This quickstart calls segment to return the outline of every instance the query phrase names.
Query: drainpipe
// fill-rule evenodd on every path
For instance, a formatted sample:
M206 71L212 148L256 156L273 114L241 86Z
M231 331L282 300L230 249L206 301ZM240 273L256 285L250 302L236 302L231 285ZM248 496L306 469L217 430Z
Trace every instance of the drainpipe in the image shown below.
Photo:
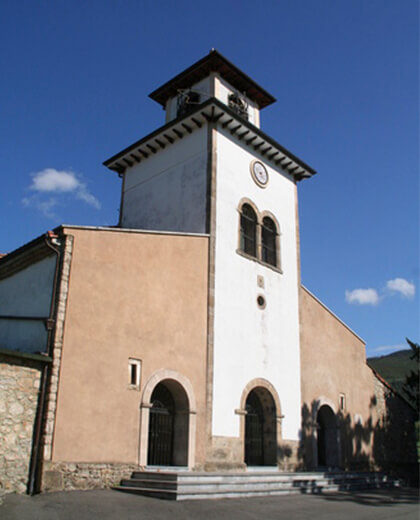
M42 464L41 455L42 430L45 423L45 416L47 408L48 388L52 367L52 363L45 363L42 369L40 385L40 391L38 408L35 421L33 436L32 449L29 470L29 476L27 490L27 494L32 495L40 492L40 481ZM46 321L45 325L47 329L47 339L46 352L49 357L53 357L53 340L55 335L57 296L57 292L62 270L62 257L59 238L55 233L49 230L45 237L45 245L53 251L56 256L56 263L51 298L49 317Z
M124 200L125 180L126 176L125 178L124 172L118 172L118 176L121 180L122 178L121 194L120 201L119 214L118 223L117 227L122 227L122 220L123 212Z

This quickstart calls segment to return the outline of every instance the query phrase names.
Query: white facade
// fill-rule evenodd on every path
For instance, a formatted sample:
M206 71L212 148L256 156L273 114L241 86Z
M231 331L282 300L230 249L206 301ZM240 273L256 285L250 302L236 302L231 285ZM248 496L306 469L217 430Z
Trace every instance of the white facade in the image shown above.
M204 233L206 224L206 209L207 129L203 127L155 154L151 152L147 159L127 170L123 186L123 197L121 217L121 226L126 228Z
M215 271L213 423L213 435L238 437L240 421L234 411L240 407L240 399L246 385L255 378L267 379L275 388L279 396L284 417L282 428L283 438L297 441L300 425L300 366L299 343L298 288L298 270L295 201L295 185L290 175L282 173L265 162L269 175L268 187L262 189L255 183L250 173L250 162L257 157L228 134L218 130L216 147L217 153L216 238ZM237 253L239 234L239 203L245 196L257 206L259 211L269 211L277 220L280 226L280 252L282 273L251 259L245 258ZM266 299L266 309L259 309L256 299L261 293ZM264 289L257 285L257 276L262 276L264 280Z

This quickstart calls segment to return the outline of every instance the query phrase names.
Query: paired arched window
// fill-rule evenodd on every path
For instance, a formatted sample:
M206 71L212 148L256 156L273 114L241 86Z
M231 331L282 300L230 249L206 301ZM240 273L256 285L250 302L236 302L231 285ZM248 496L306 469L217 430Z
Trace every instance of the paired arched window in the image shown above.
M260 217L257 210L252 207L250 203L244 202L240 208L240 229L239 250L248 255L264 263L280 268L279 261L279 236L278 227L274 219L268 216Z
M276 241L277 231L276 226L273 220L269 217L264 217L262 222L261 235L261 257L262 261L271 265L277 266L277 260Z
M241 209L240 224L240 249L247 254L256 258L257 254L257 216L255 212L252 207L248 204L244 204Z

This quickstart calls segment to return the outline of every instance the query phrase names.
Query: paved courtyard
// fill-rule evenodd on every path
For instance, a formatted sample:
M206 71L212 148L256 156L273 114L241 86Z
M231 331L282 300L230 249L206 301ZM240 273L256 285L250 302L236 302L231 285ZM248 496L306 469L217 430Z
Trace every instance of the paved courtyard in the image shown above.
M322 495L306 495L275 497L173 502L127 494L109 490L63 492L40 495L33 497L18 495L7 495L0 509L0 520L90 520L94 519L109 520L158 520L162 519L181 520L189 519L212 520L230 520L283 519L287 520L308 519L314 520L323 519L358 520L419 519L418 491L411 489L368 491Z

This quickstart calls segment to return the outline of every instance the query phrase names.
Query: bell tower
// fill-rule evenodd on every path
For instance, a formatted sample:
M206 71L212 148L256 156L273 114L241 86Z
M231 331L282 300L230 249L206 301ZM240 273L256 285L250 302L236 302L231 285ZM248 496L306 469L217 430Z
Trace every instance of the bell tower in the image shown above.
M165 124L103 163L123 178L119 227L181 233L196 233L209 235L206 415L208 445L206 459L209 468L228 468L279 464L276 446L287 445L294 454L297 449L301 414L299 321L299 236L297 212L297 183L317 172L260 129L260 111L274 102L275 98L214 49L209 54L151 93L150 97L165 109ZM250 432L260 430L260 439L254 440Z

